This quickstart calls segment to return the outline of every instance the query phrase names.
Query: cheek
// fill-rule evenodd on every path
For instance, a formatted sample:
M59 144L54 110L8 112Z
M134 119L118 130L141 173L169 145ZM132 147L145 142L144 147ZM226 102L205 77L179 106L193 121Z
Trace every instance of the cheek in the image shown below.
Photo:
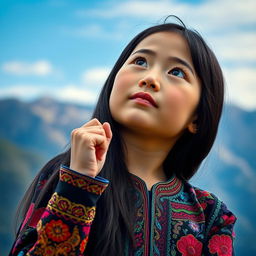
M114 110L119 107L123 100L127 98L129 94L129 90L132 86L132 82L131 81L132 77L130 73L120 70L117 74L115 79L109 101L111 113L113 109Z
M197 93L191 93L191 91L178 89L176 90L174 89L166 93L166 104L167 108L166 109L169 113L168 117L172 116L183 122L189 120L193 114L198 104L200 95Z
M166 100L165 102L169 109L172 110L176 110L176 111L181 109L185 107L187 103L186 102L185 98L186 98L182 92L174 89L166 93Z
M131 74L133 73L126 70L120 70L116 76L113 87L113 90L120 90L125 89L131 87L134 81L134 76Z

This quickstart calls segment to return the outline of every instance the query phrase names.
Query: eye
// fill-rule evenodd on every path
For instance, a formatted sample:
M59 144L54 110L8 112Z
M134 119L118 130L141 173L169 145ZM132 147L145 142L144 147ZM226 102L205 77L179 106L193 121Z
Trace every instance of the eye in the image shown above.
M137 65L145 67L147 67L147 63L146 59L142 57L139 57L134 60L134 64Z
M175 68L170 71L168 73L174 76L180 77L181 78L185 78L185 73L182 69L178 68Z

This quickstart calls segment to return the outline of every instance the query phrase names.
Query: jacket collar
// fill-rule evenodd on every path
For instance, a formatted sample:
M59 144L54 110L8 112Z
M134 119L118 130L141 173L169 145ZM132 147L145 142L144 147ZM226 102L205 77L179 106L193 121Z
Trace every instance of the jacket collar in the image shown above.
M153 191L154 190L157 195L164 195L173 196L177 194L182 190L183 186L182 180L178 179L175 175L166 181L157 183L152 186L151 191ZM131 174L132 178L134 182L135 186L139 191L144 192L148 191L146 184L142 179L137 176L133 174Z

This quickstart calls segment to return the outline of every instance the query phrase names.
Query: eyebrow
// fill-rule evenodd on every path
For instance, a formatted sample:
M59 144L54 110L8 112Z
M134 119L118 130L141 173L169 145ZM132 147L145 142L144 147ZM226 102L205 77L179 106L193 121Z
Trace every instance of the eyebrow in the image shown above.
M167 58L169 59L167 60L171 60L170 61L178 63L187 67L192 73L194 76L194 73L193 69L185 60L181 59L178 57L171 56ZM133 55L137 53L142 53L154 56L156 56L156 52L152 50L148 49L142 49L138 50L131 54Z

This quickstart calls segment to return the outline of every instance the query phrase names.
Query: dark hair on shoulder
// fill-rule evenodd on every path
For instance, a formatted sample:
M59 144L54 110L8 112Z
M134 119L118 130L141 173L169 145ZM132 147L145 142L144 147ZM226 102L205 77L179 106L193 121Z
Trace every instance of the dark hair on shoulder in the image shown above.
M221 69L217 60L214 54L200 35L196 31L186 28L180 19L181 24L171 23L165 23L148 28L143 31L133 38L123 51L117 61L109 75L102 89L92 117L97 119L101 122L109 122L112 128L113 136L107 155L105 164L100 174L101 176L110 180L110 184L97 203L97 213L91 229L88 245L86 249L86 255L122 255L126 237L132 244L133 227L132 223L133 209L130 192L133 185L128 171L124 161L123 141L119 131L119 124L112 118L109 107L109 99L116 74L137 45L140 42L146 37L154 33L163 32L172 32L181 34L187 42L190 50L193 63L196 73L200 80L201 84L201 96L200 101L196 110L197 118L196 123L198 130L197 134L192 134L188 131L184 132L169 153L164 163L164 170L168 179L173 173L182 180L187 181L195 174L204 158L207 156L214 142L217 132L223 106L224 90L224 81ZM52 179L49 180L36 201L36 205L40 204L40 201L51 196L49 191L53 191L58 177L58 172L60 164L69 165L70 153L70 148L68 151L50 161L40 172L44 172L53 167ZM29 206L31 199L31 194L34 190L33 186L37 186L35 181L29 192L23 202L23 217Z

